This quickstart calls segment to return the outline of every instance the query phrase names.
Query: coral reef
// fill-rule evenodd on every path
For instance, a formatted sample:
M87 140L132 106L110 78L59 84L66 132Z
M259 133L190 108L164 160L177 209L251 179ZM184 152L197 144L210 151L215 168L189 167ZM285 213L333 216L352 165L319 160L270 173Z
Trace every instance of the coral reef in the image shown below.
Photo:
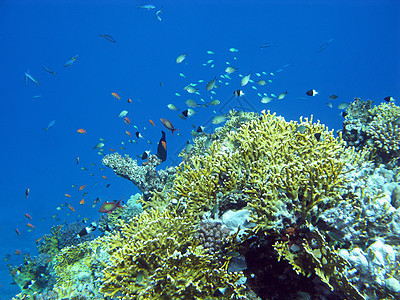
M214 133L209 134L204 132L197 133L193 143L186 147L184 149L179 155L183 160L184 162L188 162L190 157L195 156L203 156L210 147L213 141L225 139L228 134L235 131L239 129L241 125L245 123L250 121L255 120L259 117L257 113L231 110L229 113L229 118L226 122L224 126L216 128Z
M52 276L52 256L47 253L42 253L32 259L29 255L24 255L24 263L17 267L10 267L10 273L15 283L20 287L22 292L21 295L33 295L36 291L45 292L51 289L55 282L54 278Z
M358 291L348 280L344 271L349 267L339 255L337 250L328 245L321 236L318 245L319 252L326 253L323 257L316 255L307 241L315 240L315 236L319 236L314 228L323 212L336 207L349 200L341 194L348 181L346 173L354 169L356 164L365 159L365 153L355 153L352 148L345 148L341 137L334 137L333 131L328 131L325 126L307 119L296 122L287 122L282 118L268 112L249 122L242 124L238 130L230 131L223 140L214 141L205 155L194 155L179 166L174 185L169 195L169 199L176 199L178 210L183 214L187 214L196 220L206 212L210 212L220 205L219 216L225 212L220 207L228 208L229 199L233 199L236 209L246 206L249 213L249 222L256 224L247 230L247 237L235 235L231 242L230 251L241 251L240 242L244 243L255 234L267 235L270 243L276 241L276 249L283 257L293 264L294 269L302 274L315 274L330 287L334 287L348 296L362 298ZM301 259L293 259L291 254L294 250L299 251L299 257L306 259L306 264L300 265ZM343 272L338 272L331 266L342 263Z
M55 264L54 269L57 277L57 281L53 289L60 297L71 299L103 299L103 297L99 290L101 282L101 271L105 265L104 261L105 259L101 249L103 241L99 238L91 242L85 242L78 245L69 246L61 250L59 254L55 258Z
M116 174L130 180L142 190L143 196L132 196L126 206L102 217L99 227L108 234L96 239L78 244L72 237L78 224L64 229L52 228L52 235L43 239L41 255L24 269L11 271L26 274L17 279L20 285L34 282L26 293L50 292L39 288L38 268L49 268L48 259L56 255L53 262L57 281L52 291L60 297L90 299L101 299L107 297L118 299L256 299L257 295L264 299L302 299L306 298L357 299L398 299L400 292L400 184L400 169L398 165L400 109L392 103L372 107L372 102L358 99L349 106L342 134L337 137L322 124L307 118L288 122L281 117L264 111L259 115L254 113L230 112L230 119L213 134L199 133L193 144L182 152L183 162L175 169L155 171L160 160L152 155L141 167L128 156L122 157L116 153L103 157L103 164L113 169Z
M140 166L138 165L136 160L134 160L127 155L123 157L117 153L109 154L103 157L102 162L104 165L112 169L117 175L127 179L137 186L142 193L145 200L149 200L152 195L151 191L162 191L165 186L172 184L173 176L175 169L171 168L157 172L156 168L162 161L155 155L150 155L144 163Z
M372 121L370 122L366 132L370 138L370 145L376 150L377 154L382 160L383 162L387 162L393 159L398 159L400 152L400 108L393 103L382 103L369 111L372 117Z
M129 222L134 216L138 215L144 211L140 203L141 199L141 194L135 194L130 197L126 203L123 208L118 208L108 214L104 214L100 217L98 227L99 231L107 232L111 231L115 229L119 229L121 225L125 222Z
M78 238L77 235L86 225L81 222L75 222L65 225L59 225L51 227L51 234L45 234L38 244L38 249L40 253L45 253L49 254L53 256L57 254L60 250L67 246L76 245L82 242L87 241L94 239L93 233L90 233L82 237Z
M82 222L75 222L63 226L59 233L58 243L59 245L59 249L62 249L68 246L77 245L82 242L89 241L94 239L94 234L92 233L87 234L81 237L78 237L78 233L84 228L89 225Z
M343 137L348 145L354 146L358 149L366 148L371 152L372 156L377 163L388 163L394 160L395 165L400 153L400 107L395 105L393 102L387 103L381 103L380 105L371 107L373 102L369 100L366 101L356 98L347 109L348 114L343 124Z
M240 298L243 294L244 286L240 283L241 273L228 273L222 267L222 263L212 255L207 253L205 249L194 240L194 227L193 220L179 216L174 212L166 209L162 212L155 210L146 211L124 226L121 231L107 237L108 250L110 255L109 265L104 271L104 283L101 289L105 296L116 297L123 297L131 299L199 299L211 298L217 289L222 289L224 297Z
M60 232L62 228L63 225L59 225L57 226L53 226L51 229L51 234L45 234L40 241L38 245L38 251L41 253L46 253L51 255L55 255L59 252L61 248L59 246Z

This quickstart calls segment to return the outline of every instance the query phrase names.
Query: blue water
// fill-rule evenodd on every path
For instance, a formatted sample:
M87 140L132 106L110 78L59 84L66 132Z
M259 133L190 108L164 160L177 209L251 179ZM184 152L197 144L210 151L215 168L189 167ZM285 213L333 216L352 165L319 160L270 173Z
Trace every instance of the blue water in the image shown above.
M222 74L228 62L239 69L228 85L216 89L213 98L225 103L240 86L239 74L246 75L251 71L253 80L259 80L255 73L268 73L261 78L273 81L255 91L250 83L242 89L254 110L270 109L288 120L312 115L333 130L341 129L343 119L336 105L358 97L380 103L387 96L400 97L400 1L367 1L173 1L31 1L1 0L0 5L0 71L1 100L0 119L2 131L1 144L1 173L0 264L0 299L7 299L19 292L8 273L7 264L20 265L23 253L37 254L35 240L48 233L53 225L80 220L85 216L95 221L99 216L98 207L90 207L96 197L113 200L128 197L139 190L128 181L116 176L108 169L100 172L101 158L92 147L104 137L107 150L111 148L135 158L146 150L156 151L161 130L165 130L159 119L168 118L182 135L167 133L168 158L160 168L179 163L178 152L190 137L192 126L203 125L218 107L196 109L199 113L186 120L179 119L177 112L169 110L166 105L172 102L182 110L187 108L185 101L191 98L201 103L200 96L189 94L182 88L201 79L206 82L199 86L202 98L208 102L211 94L205 91L205 83ZM257 92L277 95L287 91L285 99L262 104ZM145 139L130 144L125 130L136 133L135 124ZM116 115L126 109L132 124L128 125ZM29 80L25 86L24 74L27 70L39 82L39 86ZM149 11L137 8L138 4L154 4L156 8ZM326 104L330 94L339 95L330 109ZM66 202L75 208L75 214L64 206L60 212L55 208ZM63 67L64 62L77 54L78 58L70 67ZM305 93L309 89L319 90L319 95L310 98ZM178 65L174 60L187 51L188 57ZM99 34L110 34L117 43L100 38ZM154 15L162 6L161 23ZM54 70L56 75L44 72L44 65ZM87 185L81 192L72 186ZM47 124L53 120L57 122L46 131ZM120 150L121 141L126 142L126 150ZM29 233L28 221L36 227ZM86 134L76 133L79 128L86 129ZM26 188L30 189L29 198L24 198ZM113 98L112 92L118 93L121 99ZM22 255L13 255L16 249L21 250ZM8 254L12 256L7 262L2 259ZM24 213L30 213L32 220L25 218ZM239 52L229 52L230 47L236 48ZM270 42L272 47L259 48ZM155 122L155 128L149 122L149 118ZM82 197L87 202L79 206ZM328 41L326 48L318 51ZM21 235L14 233L17 227ZM209 49L215 54L206 54Z

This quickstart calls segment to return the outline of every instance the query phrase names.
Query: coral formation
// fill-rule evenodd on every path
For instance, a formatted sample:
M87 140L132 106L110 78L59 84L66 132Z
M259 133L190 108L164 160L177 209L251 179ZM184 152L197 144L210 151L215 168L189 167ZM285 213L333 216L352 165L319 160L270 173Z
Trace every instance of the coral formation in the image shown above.
M101 290L107 296L114 297L124 297L132 299L203 299L207 297L211 298L217 289L222 289L225 297L240 298L245 287L237 281L242 277L241 273L228 273L222 267L222 263L212 255L207 253L203 246L199 245L193 238L194 230L193 220L179 216L166 208L163 212L156 210L146 211L124 226L121 231L114 234L107 238L108 250L110 254L109 266L104 271L104 283Z
M228 228L220 223L207 221L200 223L199 228L196 234L195 233L195 238L199 240L200 244L205 248L207 252L215 255L220 252L223 246L227 241L230 232Z
M116 153L103 157L103 164L113 169L116 174L132 181L143 193L143 197L132 196L125 207L103 216L99 226L109 235L78 244L71 236L76 234L74 225L64 229L53 227L52 236L46 237L40 247L42 255L33 265L49 268L45 258L55 254L54 269L57 279L53 292L60 297L143 299L254 299L254 291L262 298L298 299L308 297L333 295L338 298L361 299L396 299L400 292L400 276L398 258L400 254L400 183L400 168L396 166L398 160L400 109L392 103L384 104L371 108L373 102L357 99L349 107L342 134L337 137L323 125L310 119L300 118L300 122L288 121L269 112L253 113L231 112L227 124L211 134L199 133L193 144L182 152L183 162L174 170L154 170L160 162L156 156L150 156L147 162L140 166L128 156L122 157ZM33 280L40 282L32 270L26 269L18 280L25 285ZM374 157L374 162L368 161L367 157ZM43 290L33 288L29 293ZM65 242L60 252L61 239Z
M347 144L354 146L358 149L366 148L371 152L372 156L377 163L388 163L393 160L395 164L400 154L400 107L391 102L387 103L381 103L380 105L371 107L373 102L369 100L366 101L356 98L347 109L348 114L343 124L343 137Z
M51 255L55 255L59 252L61 248L59 246L60 232L62 228L62 224L57 226L53 226L51 229L51 234L45 234L40 241L39 245L38 246L38 251L41 253L46 253Z
M372 121L370 122L366 132L370 138L371 143L370 144L376 151L378 156L385 162L389 161L394 158L398 159L400 152L400 108L391 102L392 103L383 103L375 107L369 111L372 117Z
M126 203L123 208L118 208L108 214L103 214L100 219L98 226L99 230L104 232L108 232L118 228L125 222L129 222L134 216L138 215L144 211L141 204L140 205L141 194L135 194L130 197Z
M112 169L117 175L127 179L137 186L142 193L145 200L149 200L152 195L151 191L162 191L166 184L172 184L173 176L172 176L175 172L175 168L169 168L157 172L156 168L162 161L155 155L151 155L148 157L146 162L139 166L136 160L134 160L127 155L123 157L117 153L109 154L103 157L102 162L104 165Z
M51 276L52 270L52 262L51 255L46 253L42 253L32 259L29 255L24 255L24 263L18 267L10 267L10 273L14 281L21 289L23 295L32 295L36 292L41 291L41 292L50 290L53 286L55 282L54 278Z
M91 242L85 242L78 245L69 246L61 250L59 254L55 258L55 264L54 269L57 277L57 281L53 289L60 297L71 299L103 299L102 295L99 291L101 280L100 282L101 271L105 265L104 258L102 259L101 249L103 241L99 238Z
M242 194L236 203L240 207L247 206L250 212L250 220L256 226L248 230L248 238L261 231L273 240L286 235L288 228L309 222L314 225L322 212L338 205L343 200L340 193L347 181L345 173L354 168L352 164L361 159L361 155L356 153L351 149L344 148L344 141L339 137L335 138L332 131L328 131L325 126L307 119L296 122L287 122L281 117L264 112L260 117L241 125L238 130L231 131L221 140L214 142L205 155L194 155L179 166L174 186L169 195L169 199L178 199L178 209L196 219L206 211L211 211L214 207L227 202L237 194ZM310 259L308 267L326 283L333 282L344 294L358 293L348 282L332 269L328 267L329 262L341 260L336 251L326 246L329 257L319 261ZM293 241L289 239L285 244L286 249ZM303 246L302 254L307 255L307 248ZM231 250L239 249L239 245L232 245ZM285 251L283 255L289 256L289 251Z

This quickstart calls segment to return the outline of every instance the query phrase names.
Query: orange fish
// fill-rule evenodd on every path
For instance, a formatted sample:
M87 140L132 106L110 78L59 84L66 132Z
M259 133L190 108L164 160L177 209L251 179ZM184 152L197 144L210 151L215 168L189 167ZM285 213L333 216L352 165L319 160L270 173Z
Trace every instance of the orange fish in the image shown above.
M67 194L64 194L65 196L71 198L71 195Z
M28 187L25 192L25 198L29 198L28 197L30 190Z
M163 118L160 118L160 120L165 127L172 132L173 135L174 131L175 131L179 130L175 128L174 127L171 122L167 119Z
M81 134L85 134L86 132L86 130L82 129L78 129L77 132Z
M167 146L165 141L161 141L161 143L164 149L167 150Z
M154 122L150 119L149 120L150 124L154 127L155 126Z
M21 234L19 230L16 228L15 231L17 235L20 235Z
M119 95L117 93L113 92L113 93L110 94L119 100L121 99Z
M127 101L127 103L131 103L133 101L129 98Z
M85 201L84 199L80 199L82 200L78 203L81 205L82 205L86 202Z
M31 220L33 218L27 213L25 213L25 217Z
M80 186L78 190L80 191L83 190L86 185L81 185L83 186Z
M35 228L34 225L30 224L32 223L27 223L27 226L33 229Z
M107 179L109 179L104 175L102 175L102 178Z
M42 237L38 238L35 242L37 245L42 239Z
M126 131L126 134L131 137L132 137L130 132L128 131Z
M21 251L18 249L16 249L14 253L16 255L21 255Z
M73 212L75 212L75 209L70 205L68 208Z
M111 148L109 150L113 152L115 152L115 150Z
M124 117L124 120L126 124L131 124L131 122L129 118L128 117Z

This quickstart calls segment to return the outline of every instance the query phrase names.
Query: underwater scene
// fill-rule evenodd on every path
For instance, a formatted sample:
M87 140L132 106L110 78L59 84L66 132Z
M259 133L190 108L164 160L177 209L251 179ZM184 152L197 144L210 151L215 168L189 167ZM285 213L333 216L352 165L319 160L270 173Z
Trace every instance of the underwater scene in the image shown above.
M400 2L396 0L333 1L301 0L196 1L174 0L86 0L2 0L0 4L1 66L1 93L2 152L0 231L0 299L162 299L338 300L343 299L400 299Z

